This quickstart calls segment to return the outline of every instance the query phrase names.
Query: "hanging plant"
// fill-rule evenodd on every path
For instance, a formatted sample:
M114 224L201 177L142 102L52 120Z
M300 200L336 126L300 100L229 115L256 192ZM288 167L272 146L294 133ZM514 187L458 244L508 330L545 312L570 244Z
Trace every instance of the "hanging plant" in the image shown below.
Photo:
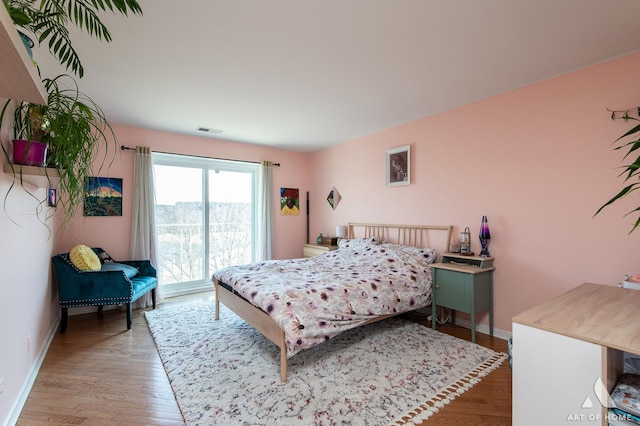
M69 224L83 201L85 178L104 167L108 167L115 155L116 138L102 110L91 98L80 91L73 76L66 74L50 79L45 77L43 81L47 94L47 105L38 105L17 100L8 100L0 113L0 127L5 115L13 114L13 134L16 139L37 140L48 144L47 165L57 170L59 177L59 201L56 209L64 216L63 227ZM136 0L2 0L14 24L32 34L40 44L46 43L51 54L69 71L81 78L84 74L84 69L77 53L72 45L68 29L72 24L100 41L111 42L112 36L99 17L100 12L142 15L142 9ZM13 171L14 181L23 184L22 169L14 168L4 144L0 143L4 154ZM5 203L14 183L5 196ZM42 201L37 208L37 214L41 209ZM48 210L45 215L53 214Z
M19 139L33 140L37 133L40 141L48 144L47 166L57 170L59 177L59 202L56 209L61 211L64 221L63 226L69 224L84 199L85 179L111 164L117 151L117 143L115 135L102 110L93 100L79 90L76 82L72 76L64 74L52 79L44 79L43 83L47 92L47 105L43 106L25 102L18 103L14 111L13 120L14 138ZM16 101L9 100L5 104L0 115L1 123L10 105ZM3 155L9 160L9 154L2 144ZM99 153L101 161L95 169L93 168ZM7 197L10 191L5 196L6 203Z

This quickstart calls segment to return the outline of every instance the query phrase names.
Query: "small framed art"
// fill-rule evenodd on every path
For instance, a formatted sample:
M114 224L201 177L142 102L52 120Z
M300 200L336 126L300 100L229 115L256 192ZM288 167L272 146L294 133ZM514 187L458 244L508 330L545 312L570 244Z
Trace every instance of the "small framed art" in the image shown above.
M281 215L289 216L294 215L299 215L300 213L299 208L300 204L299 197L299 188L280 188L280 199Z
M386 150L386 186L395 186L410 185L410 145L406 145L392 149Z
M123 178L93 177L85 177L85 183L84 206L84 216L122 216L122 200Z
M57 190L54 188L48 188L47 191L47 205L50 207L57 207Z
M329 194L327 198L328 203L330 204L331 208L335 210L337 207L341 200L341 196L335 187L333 187Z

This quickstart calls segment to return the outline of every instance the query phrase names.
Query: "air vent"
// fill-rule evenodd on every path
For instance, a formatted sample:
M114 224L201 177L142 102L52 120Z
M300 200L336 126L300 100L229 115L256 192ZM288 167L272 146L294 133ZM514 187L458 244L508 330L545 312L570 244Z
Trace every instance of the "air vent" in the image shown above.
M219 134L223 132L224 131L220 129L216 129L201 127L200 126L197 130L202 132L214 134Z

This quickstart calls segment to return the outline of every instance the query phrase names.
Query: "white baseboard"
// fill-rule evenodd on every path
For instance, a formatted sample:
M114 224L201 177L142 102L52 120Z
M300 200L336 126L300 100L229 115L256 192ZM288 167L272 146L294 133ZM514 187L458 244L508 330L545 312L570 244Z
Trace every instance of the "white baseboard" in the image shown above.
M57 332L61 317L59 314L55 322L54 323L44 344L29 375L28 379L21 391L19 397L14 404L10 412L7 425L15 425L17 422L38 375L40 369L53 339Z
M511 336L512 333L501 329L499 329L494 326L494 336L503 340L508 340ZM481 324L476 324L476 332L478 332L486 335L490 335L490 330L488 324L479 323ZM466 319L456 318L455 325L457 325L466 328L471 329L471 321Z

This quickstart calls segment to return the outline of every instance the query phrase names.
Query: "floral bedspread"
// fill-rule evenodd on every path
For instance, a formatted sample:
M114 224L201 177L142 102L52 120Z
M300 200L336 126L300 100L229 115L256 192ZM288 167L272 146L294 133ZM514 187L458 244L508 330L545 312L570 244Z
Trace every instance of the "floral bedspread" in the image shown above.
M214 272L213 277L233 288L235 292L271 316L285 333L288 357L333 337L376 316L410 311L430 304L432 279L429 266L436 258L435 250L388 244L373 244L367 240L342 240L339 248L316 257L286 260L275 260L224 268Z

